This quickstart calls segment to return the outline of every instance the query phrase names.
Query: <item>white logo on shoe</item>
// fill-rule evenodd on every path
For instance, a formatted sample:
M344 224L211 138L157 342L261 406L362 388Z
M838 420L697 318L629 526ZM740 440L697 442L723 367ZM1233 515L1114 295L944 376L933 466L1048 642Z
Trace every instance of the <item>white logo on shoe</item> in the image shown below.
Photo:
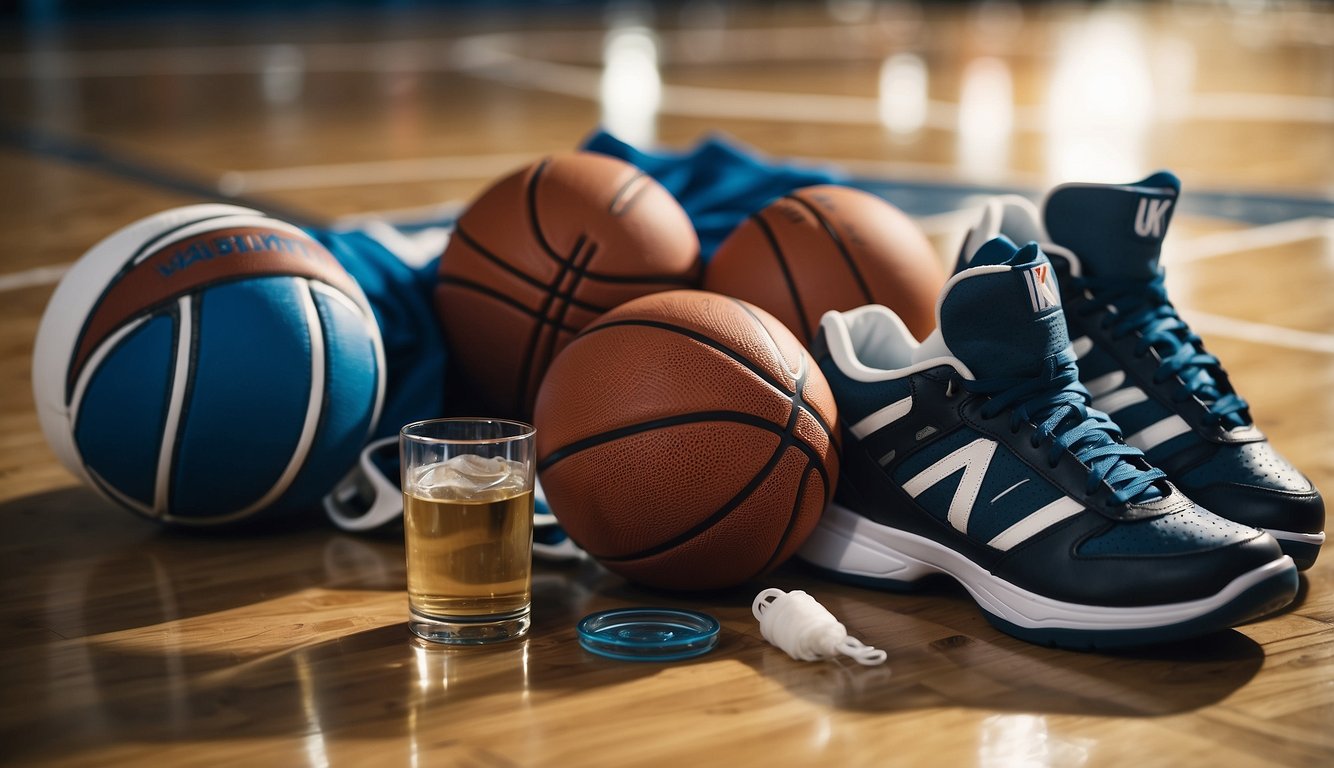
M1156 199L1144 197L1140 199L1134 225L1136 234L1142 237L1148 237L1161 238L1164 224L1163 220L1173 201L1169 199Z
M1034 267L1024 273L1029 293L1032 308L1035 313L1059 305L1059 299L1050 265L1043 264Z
M977 503L978 495L998 446L995 441L984 438L978 438L937 461L902 484L903 490L914 500L930 488L956 474L960 477L947 512L947 519L950 525L962 533L967 534L969 520ZM1004 552L1026 541L1049 527L1070 517L1083 509L1083 505L1066 496L1061 496L1026 515L988 541L987 545ZM1026 481L1026 479L1012 485L989 502L993 503Z

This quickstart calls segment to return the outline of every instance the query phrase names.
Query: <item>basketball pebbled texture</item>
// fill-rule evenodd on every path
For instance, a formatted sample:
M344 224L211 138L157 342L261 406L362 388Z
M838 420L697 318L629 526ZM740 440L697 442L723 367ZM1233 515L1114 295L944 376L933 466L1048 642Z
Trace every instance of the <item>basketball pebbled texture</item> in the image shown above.
M653 292L697 285L700 269L698 239L686 213L666 189L642 171L622 161L593 153L556 154L500 180L482 193L463 214L440 261L435 306L452 354L472 381L477 393L496 414L528 418L547 365L581 329L601 314L629 300Z
M312 508L351 466L377 420L384 389L383 347L373 313L361 289L331 255L299 228L248 209L222 205L195 205L169 210L131 224L98 243L70 268L47 305L34 346L33 387L43 432L62 464L112 501L159 522L207 525Z
M797 339L770 314L738 300L703 291L671 291L633 300L592 322L552 364L539 392L535 416L539 473L551 507L573 540L613 571L647 586L681 590L715 589L737 585L771 570L795 553L813 529L830 498L838 476L836 408L826 380Z
M918 226L899 209L871 193L834 185L819 185L800 189L782 197L741 224L720 246L708 266L703 285L705 289L746 300L772 313L807 344L813 338L823 314L831 310L844 311L868 304L883 304L899 315L918 340L926 337L935 326L934 307L947 277L931 245Z

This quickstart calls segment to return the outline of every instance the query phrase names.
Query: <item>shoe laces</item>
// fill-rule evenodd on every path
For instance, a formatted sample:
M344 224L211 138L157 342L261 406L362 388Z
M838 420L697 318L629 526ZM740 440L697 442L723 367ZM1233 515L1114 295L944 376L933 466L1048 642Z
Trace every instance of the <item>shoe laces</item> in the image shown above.
M981 416L990 419L1010 409L1010 431L1016 434L1025 422L1035 427L1030 443L1036 448L1044 441L1051 442L1046 461L1050 467L1055 468L1063 452L1069 452L1089 470L1086 492L1093 495L1101 483L1112 489L1114 503L1145 502L1163 496L1154 483L1166 477L1162 471L1149 465L1140 450L1120 441L1121 430L1106 414L1088 409L1090 395L1079 382L1074 353L1068 349L1047 359L1039 375L1029 378L960 379L960 384L966 391L990 396L981 409Z
M1249 425L1248 403L1233 391L1217 357L1204 351L1201 340L1179 316L1167 296L1163 271L1160 267L1152 279L1083 277L1073 278L1073 286L1093 298L1078 311L1086 315L1106 310L1102 323L1117 339L1136 333L1141 336L1133 353L1141 358L1153 348L1161 360L1153 376L1154 384L1160 384L1175 376L1182 384L1171 396L1176 403L1195 398L1206 406L1206 421L1211 425L1229 428Z

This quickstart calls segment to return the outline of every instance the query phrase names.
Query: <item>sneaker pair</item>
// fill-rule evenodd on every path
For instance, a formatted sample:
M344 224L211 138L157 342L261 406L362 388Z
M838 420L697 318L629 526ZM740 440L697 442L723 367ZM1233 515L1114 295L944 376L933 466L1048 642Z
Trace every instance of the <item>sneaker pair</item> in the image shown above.
M926 576L945 573L962 583L995 626L1028 641L1072 648L1111 648L1181 639L1226 628L1284 606L1296 595L1298 566L1310 567L1323 540L1323 502L1310 482L1269 447L1218 365L1167 302L1156 257L1180 186L1171 174L1158 174L1132 186L1067 185L1048 196L1044 229L1032 204L1017 197L993 201L965 243L957 274L944 287L937 309L938 329L920 345L891 311L878 305L825 315L812 350L836 396L844 431L843 471L836 499L799 556L844 580L893 589L908 588Z

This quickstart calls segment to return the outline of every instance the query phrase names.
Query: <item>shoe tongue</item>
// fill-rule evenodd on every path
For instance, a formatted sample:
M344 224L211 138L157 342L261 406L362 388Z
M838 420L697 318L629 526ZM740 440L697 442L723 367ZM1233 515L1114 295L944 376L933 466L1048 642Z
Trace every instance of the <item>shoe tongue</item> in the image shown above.
M1173 213L1180 189L1180 180L1169 172L1161 171L1141 181L1127 185L1070 184L1057 187L1049 195L1045 204L1044 221L1049 236L1054 243L1069 249L1077 256L1085 274L1101 277L1151 279L1156 275L1161 246Z
M1055 279L1050 263L1035 242L1019 249L1003 235L985 243L970 260L970 267L957 275L941 300L939 330L947 348L979 378L1025 378L1035 376L1043 370L1045 360L1067 348L1069 340Z

